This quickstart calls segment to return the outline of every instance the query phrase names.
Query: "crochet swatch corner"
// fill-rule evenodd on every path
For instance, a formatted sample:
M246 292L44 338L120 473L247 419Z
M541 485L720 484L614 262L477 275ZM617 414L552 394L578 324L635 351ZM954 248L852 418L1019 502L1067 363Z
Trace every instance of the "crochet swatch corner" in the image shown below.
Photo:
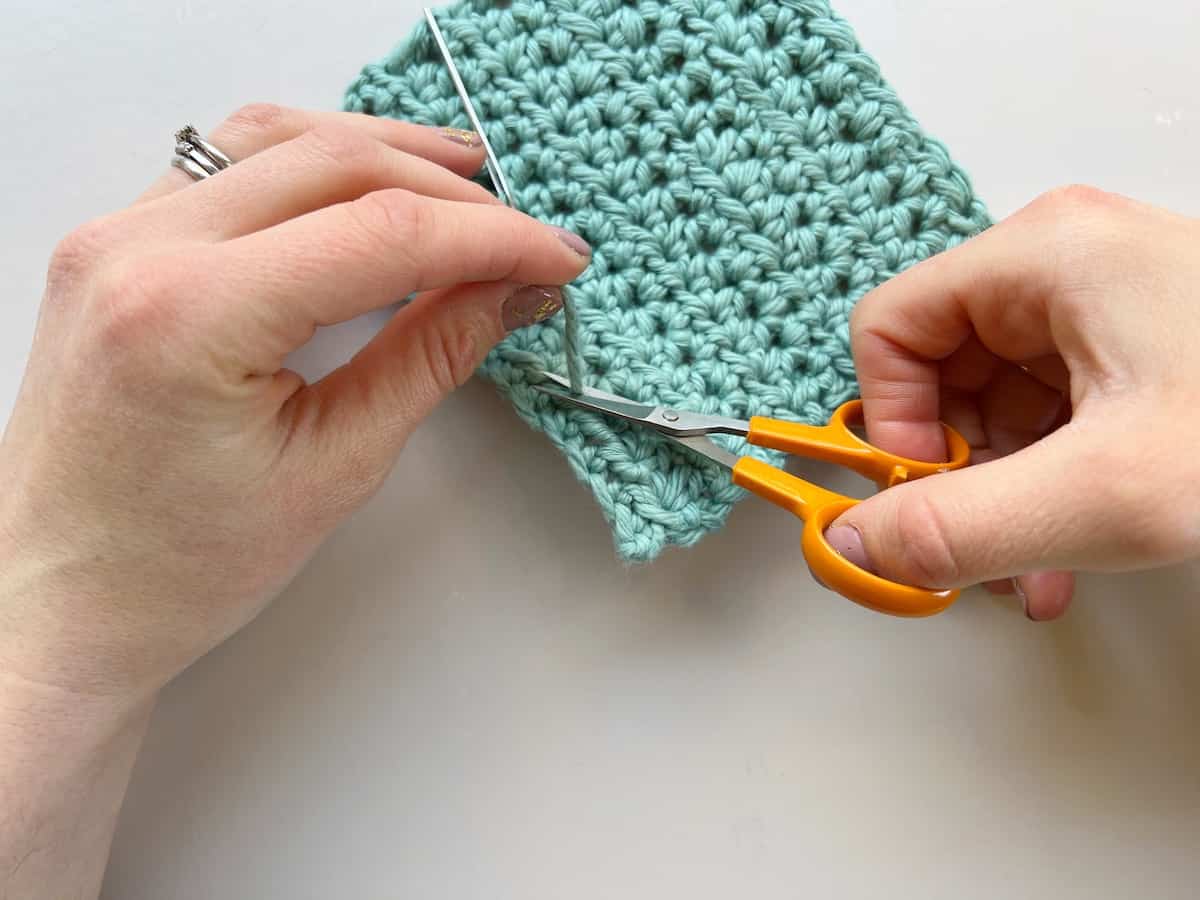
M923 133L844 22L821 0L465 0L438 12L438 21L514 192L516 205L534 217L576 231L594 247L592 265L573 288L589 385L635 399L739 418L758 414L819 424L857 391L849 344L848 316L857 298L909 266L961 242L990 225L985 208L943 146ZM480 372L508 395L520 416L561 448L577 476L590 487L613 530L617 550L626 560L653 560L667 545L691 545L722 525L741 493L723 473L701 464L656 435L554 404L531 388L541 368L564 371L562 323L553 321L513 333L491 354ZM470 127L424 22L389 57L365 67L346 93L346 109L433 125ZM730 448L777 462L775 455L730 440Z

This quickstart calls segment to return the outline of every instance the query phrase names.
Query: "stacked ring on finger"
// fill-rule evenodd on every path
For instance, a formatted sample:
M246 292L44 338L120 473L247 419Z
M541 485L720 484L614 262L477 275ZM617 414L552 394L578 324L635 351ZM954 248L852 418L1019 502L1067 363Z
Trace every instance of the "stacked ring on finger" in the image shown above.
M188 125L176 132L175 155L172 160L172 165L184 171L195 180L199 181L229 167L233 162L225 153L203 138L193 126Z

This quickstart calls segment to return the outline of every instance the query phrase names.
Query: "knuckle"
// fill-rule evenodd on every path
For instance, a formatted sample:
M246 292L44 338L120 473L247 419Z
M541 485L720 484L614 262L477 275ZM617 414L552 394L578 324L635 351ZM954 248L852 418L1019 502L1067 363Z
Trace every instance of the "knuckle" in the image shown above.
M1055 263L1062 284L1075 284L1107 269L1111 257L1141 238L1122 221L1128 210L1126 199L1088 185L1072 184L1054 189L1042 195L1030 205L1024 215L1025 221L1039 229L1047 249ZM1062 299L1066 302L1085 299L1068 291Z
M69 280L92 271L102 258L113 240L113 228L107 220L99 219L85 224L75 229L59 242L52 254L49 265L48 280L51 284Z
M1080 184L1071 184L1048 191L1035 200L1029 208L1030 215L1047 224L1058 243L1069 242L1080 235L1094 233L1096 224L1107 222L1109 217L1119 206L1121 199L1098 188Z
M486 246L489 251L484 270L492 274L493 280L508 281L515 278L524 261L535 258L539 255L538 248L544 246L543 241L545 237L542 226L523 214L506 208L489 211L493 215L497 214L501 222L508 221L507 227L514 236L514 240L507 245L499 241L492 241Z
M479 337L475 330L460 323L435 324L422 333L420 344L423 363L431 384L438 396L446 395L462 385L471 377L479 363Z
M432 228L431 215L429 208L418 195L404 189L390 189L369 193L351 202L347 208L370 253L401 253L412 254L423 236Z
M176 316L175 291L169 272L172 267L152 259L137 259L110 265L99 273L92 291L89 315L91 325L102 349L128 348L153 344L156 338L162 337Z
M896 534L907 581L920 587L941 588L957 585L964 569L949 538L949 531L938 506L922 493L911 491L901 495L896 511Z
M230 131L240 134L254 133L267 134L275 132L289 116L289 112L285 107L270 103L250 103L239 108L228 117L223 124L221 131Z
M1116 196L1096 187L1084 184L1075 183L1061 186L1046 192L1039 198L1039 202L1053 210L1068 214L1076 212L1111 207L1117 199Z
M532 260L543 259L554 252L547 253L545 228L523 213L502 206L490 208L470 210L461 220L448 224L450 240L463 249L459 261L468 264L474 275L474 280L498 282L518 280L518 274L523 265ZM486 240L471 240L474 234L491 236ZM425 227L432 228L435 223L429 222Z
M321 125L304 133L299 140L306 150L319 159L332 162L340 166L367 166L375 156L375 142L368 137L350 128L333 125Z

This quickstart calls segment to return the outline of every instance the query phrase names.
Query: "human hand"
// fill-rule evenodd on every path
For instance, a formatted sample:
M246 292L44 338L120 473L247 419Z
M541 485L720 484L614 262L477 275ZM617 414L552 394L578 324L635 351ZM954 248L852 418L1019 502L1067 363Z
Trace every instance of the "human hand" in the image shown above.
M1091 189L1075 187L1052 192L978 237L907 271L862 299L852 319L852 338L870 440L885 450L919 459L945 459L939 418L958 429L972 445L972 467L883 491L842 516L826 537L856 564L899 582L934 588L961 587L982 582L999 592L1017 590L1031 619L1050 620L1064 613L1074 592L1072 570L1119 571L1166 565L1200 555L1200 458L1191 450L1200 440L1195 404L1200 395L1200 318L1196 313L1200 268L1200 222Z
M211 141L240 162L199 184L172 168L134 207L82 227L63 242L54 257L28 371L0 451L0 672L76 693L146 696L247 622L286 584L331 529L379 487L414 427L449 391L468 378L506 330L543 319L562 305L558 288L585 269L589 250L579 238L508 209L464 177L480 169L484 154L477 138L357 115L318 114L253 105L225 121ZM282 367L285 357L308 340L316 328L387 306L413 292L420 292L353 361L312 386Z

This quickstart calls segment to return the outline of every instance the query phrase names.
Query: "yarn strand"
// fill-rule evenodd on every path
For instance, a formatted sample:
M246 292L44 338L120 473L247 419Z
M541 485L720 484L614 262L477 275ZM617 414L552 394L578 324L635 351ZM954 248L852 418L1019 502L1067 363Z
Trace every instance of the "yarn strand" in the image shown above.
M565 285L562 290L563 303L564 347L567 375L571 391L578 394L582 392L584 379L585 366L579 340L579 325L577 308L570 291Z

